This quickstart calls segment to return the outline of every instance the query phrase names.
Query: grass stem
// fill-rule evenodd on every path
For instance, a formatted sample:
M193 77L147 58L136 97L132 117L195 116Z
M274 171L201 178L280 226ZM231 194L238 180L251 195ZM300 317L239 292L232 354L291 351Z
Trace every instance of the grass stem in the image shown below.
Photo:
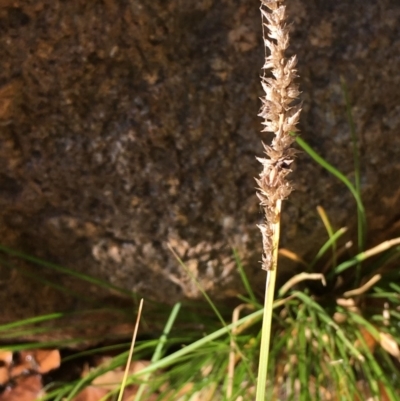
M280 230L280 220L279 218L273 227L273 243L272 264L271 268L267 273L263 317L261 340L257 387L256 396L256 401L264 401L265 397L267 377L269 353L271 335L273 307L274 295L277 271L278 253ZM278 199L276 207L276 215L280 217L281 205L281 201Z

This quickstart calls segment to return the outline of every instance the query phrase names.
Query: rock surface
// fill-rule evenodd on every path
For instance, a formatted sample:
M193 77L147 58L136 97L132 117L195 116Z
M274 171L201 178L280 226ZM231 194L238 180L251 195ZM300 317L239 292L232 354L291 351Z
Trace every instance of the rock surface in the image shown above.
M270 139L262 133L258 113L262 91L258 80L263 60L260 19L257 3L252 0L149 1L145 0L115 1L6 0L0 3L0 243L147 296L170 303L183 298L201 299L200 292L169 249L168 243L212 297L224 299L242 291L231 249L236 246L256 291L262 291L265 273L260 270L261 239L256 224L262 219L254 190L260 167L254 156L262 154L261 141ZM339 76L347 80L362 156L362 187L374 243L399 231L400 170L400 72L400 3L396 0L307 1L291 0L288 4L292 35L290 52L298 54L300 83L304 105L300 128L303 137L330 162L351 178L353 174L352 147ZM324 206L336 227L355 224L354 200L343 185L304 155L299 156L292 178L297 188L284 207L282 245L304 256L314 252L327 236L314 208ZM70 298L45 283L28 279L20 269L3 264L0 268L0 305L7 305L1 320L80 308L84 300ZM43 280L56 281L79 293L88 292L103 303L106 294L80 281L42 267L13 259L13 263Z

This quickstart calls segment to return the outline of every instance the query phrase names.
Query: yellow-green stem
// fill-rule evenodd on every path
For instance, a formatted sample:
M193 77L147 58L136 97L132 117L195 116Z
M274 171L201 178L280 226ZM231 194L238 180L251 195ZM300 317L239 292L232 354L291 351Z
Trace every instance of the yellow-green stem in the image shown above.
M271 269L267 272L265 292L264 308L262 328L260 354L257 385L256 401L265 401L265 397L267 377L269 355L271 332L273 307L275 286L277 271L278 251L280 232L280 223L281 201L279 200L276 206L276 215L278 216L278 220L273 227L273 256Z

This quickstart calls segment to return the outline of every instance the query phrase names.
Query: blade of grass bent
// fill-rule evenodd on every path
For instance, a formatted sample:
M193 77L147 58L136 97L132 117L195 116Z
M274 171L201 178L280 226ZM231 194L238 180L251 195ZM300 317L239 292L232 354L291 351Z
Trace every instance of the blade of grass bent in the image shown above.
M324 225L330 239L332 238L334 234L334 230L331 224L327 214L323 207L319 206L317 206L317 211ZM335 241L331 243L332 253L332 267L336 267L337 263L337 259L336 255L337 251L336 241Z
M393 262L400 257L400 246L396 246L384 252L383 252L381 256L366 266L364 271L366 276L367 275L373 273L374 273L379 270L377 269L381 269L387 264ZM385 274L385 277L389 278L390 276L390 272L389 274ZM397 281L397 277L392 280Z
M193 274L192 273L177 254L170 244L168 244L168 247L179 263L185 271L195 283L199 290L207 301L211 307L218 318L221 322L223 326L227 326L227 325L221 314L214 303L213 303L211 299Z
M378 245L366 251L360 253L351 259L340 264L331 272L337 274L375 255L385 251L396 245L400 244L400 237L391 240L385 241Z
M10 323L2 324L0 326L0 332L3 331L9 330L14 328L27 325L33 324L56 319L61 318L66 315L62 313L54 313L52 314L29 318Z
M299 146L312 158L319 164L333 175L339 179L343 184L345 184L352 194L355 200L357 205L357 209L361 220L361 232L359 232L359 245L362 245L359 250L363 250L365 245L365 235L367 228L366 216L365 209L362 202L361 198L357 190L347 177L338 170L324 159L307 144L303 139L296 135L296 141Z
M337 241L347 230L345 226L334 233L323 246L322 246L313 260L310 264L310 269L315 266L315 265L318 261L326 252L331 246L332 248L334 243L335 245Z

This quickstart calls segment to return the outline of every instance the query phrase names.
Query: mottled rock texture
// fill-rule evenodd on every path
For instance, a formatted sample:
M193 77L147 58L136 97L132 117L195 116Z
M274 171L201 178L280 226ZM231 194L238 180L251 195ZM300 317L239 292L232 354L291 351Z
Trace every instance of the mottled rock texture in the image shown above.
M261 168L254 155L262 155L261 141L270 139L260 132L261 122L257 116L262 92L259 82L263 51L258 3L253 0L118 0L5 0L0 5L0 240L8 246L168 303L184 298L201 299L201 294L168 248L168 242L213 298L230 298L242 290L230 246L237 247L256 290L263 288L265 274L260 270L261 240L256 225L262 218L255 194L255 178ZM396 0L291 0L286 3L292 24L291 54L296 52L304 107L300 127L303 137L322 155L352 179L353 172L352 149L340 81L341 74L348 84L362 155L362 186L372 234L371 244L400 231L399 201L400 197L400 2ZM327 237L315 210L317 204L325 207L335 226L355 226L355 203L344 186L305 156L299 155L292 178L297 189L284 206L281 245L304 255L312 253ZM0 302L3 320L58 310L80 309L83 300L69 297L45 283L36 282L17 269L1 265ZM31 274L93 296L104 305L104 294L83 282L35 265L12 260L14 265L22 266Z

